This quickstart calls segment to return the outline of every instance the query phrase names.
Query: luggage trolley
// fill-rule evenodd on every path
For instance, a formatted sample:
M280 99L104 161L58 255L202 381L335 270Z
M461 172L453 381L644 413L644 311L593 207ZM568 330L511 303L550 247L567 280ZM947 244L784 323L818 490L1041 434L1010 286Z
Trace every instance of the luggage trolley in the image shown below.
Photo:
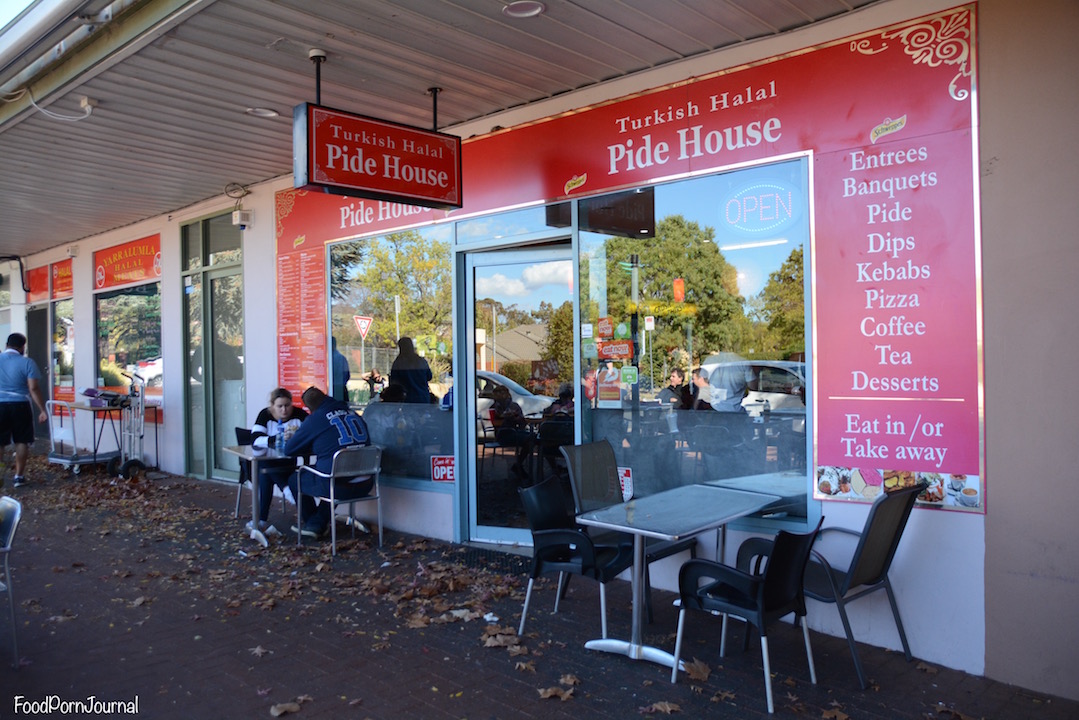
M123 413L121 417L121 442L118 471L114 471L112 464L109 465L110 474L116 474L126 479L134 479L147 467L143 460L143 446L145 423L145 411L144 400L145 380L139 374L122 372L130 381L127 395L122 403Z

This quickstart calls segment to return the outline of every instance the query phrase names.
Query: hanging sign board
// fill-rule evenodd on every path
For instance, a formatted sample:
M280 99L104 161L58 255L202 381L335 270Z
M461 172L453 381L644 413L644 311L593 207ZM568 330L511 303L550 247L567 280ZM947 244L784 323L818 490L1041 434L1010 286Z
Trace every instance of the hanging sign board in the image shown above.
M461 184L461 139L456 136L383 121L303 102L293 109L294 182L296 188L318 189L335 194L445 209L456 209L462 207ZM362 218L365 223L376 221L381 213L390 211L381 203L355 205L352 211L371 216ZM355 224L354 219L342 218L342 225Z

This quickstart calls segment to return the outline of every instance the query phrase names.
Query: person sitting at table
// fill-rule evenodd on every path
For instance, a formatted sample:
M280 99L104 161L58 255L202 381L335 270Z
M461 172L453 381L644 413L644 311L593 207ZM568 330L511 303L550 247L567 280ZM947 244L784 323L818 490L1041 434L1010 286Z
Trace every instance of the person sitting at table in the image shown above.
M369 372L364 374L362 378L368 386L370 398L374 399L378 394L382 392L386 385L386 381L377 368L372 368Z
M303 409L294 405L290 391L279 386L270 393L269 405L260 411L252 427L252 446L262 448L283 447L287 441L297 430L309 414ZM277 528L268 523L269 510L273 499L275 486L282 489L287 486L289 475L293 472L291 467L276 467L270 466L263 469L257 479L259 503L259 530L265 533L277 534ZM250 476L250 464L246 463L247 476Z
M679 368L672 368L669 384L659 392L658 397L662 406L678 410L690 409L692 405L692 398L689 390L684 383L685 375L684 371Z
M345 447L370 445L370 437L367 426L362 417L350 409L348 404L328 396L318 387L309 387L302 395L303 404L310 409L311 414L287 442L283 453L293 457L315 455L317 459L314 468L327 475L332 471L334 452ZM328 496L330 479L304 472L299 526L293 525L292 530L306 537L319 538L325 534L332 520L330 504L325 502L316 505L313 495ZM367 486L367 492L363 491L363 484L370 476L354 478L348 482L357 498L367 494L373 485ZM298 473L293 473L289 479L289 486L294 496L298 496Z
M492 392L491 420L495 430L495 438L500 445L516 448L515 461L510 469L512 473L522 479L528 477L527 461L530 457L533 447L533 435L527 428L523 411L520 405L513 401L508 388L502 385L496 385Z
M567 415L572 417L574 413L574 397L573 386L569 383L561 383L557 399L542 412L546 416L556 416Z

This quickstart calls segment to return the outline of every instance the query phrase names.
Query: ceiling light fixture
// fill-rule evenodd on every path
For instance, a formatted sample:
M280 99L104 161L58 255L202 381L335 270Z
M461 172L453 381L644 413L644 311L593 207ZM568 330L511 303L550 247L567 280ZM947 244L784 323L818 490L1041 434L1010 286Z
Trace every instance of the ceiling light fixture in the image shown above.
M245 110L245 113L252 116L262 118L273 118L279 116L279 112L271 108L259 107L250 107Z
M502 13L508 17L515 18L528 18L535 17L545 12L546 8L544 3L533 0L514 0L502 8Z

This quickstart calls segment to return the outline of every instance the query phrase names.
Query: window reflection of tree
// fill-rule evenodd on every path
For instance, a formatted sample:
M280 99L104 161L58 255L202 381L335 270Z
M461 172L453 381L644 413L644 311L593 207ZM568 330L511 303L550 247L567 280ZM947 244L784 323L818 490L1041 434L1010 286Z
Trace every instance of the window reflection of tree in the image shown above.
M151 283L124 289L102 293L96 296L98 366L106 385L122 385L125 381L117 373L140 360L155 358L161 355L160 283Z

